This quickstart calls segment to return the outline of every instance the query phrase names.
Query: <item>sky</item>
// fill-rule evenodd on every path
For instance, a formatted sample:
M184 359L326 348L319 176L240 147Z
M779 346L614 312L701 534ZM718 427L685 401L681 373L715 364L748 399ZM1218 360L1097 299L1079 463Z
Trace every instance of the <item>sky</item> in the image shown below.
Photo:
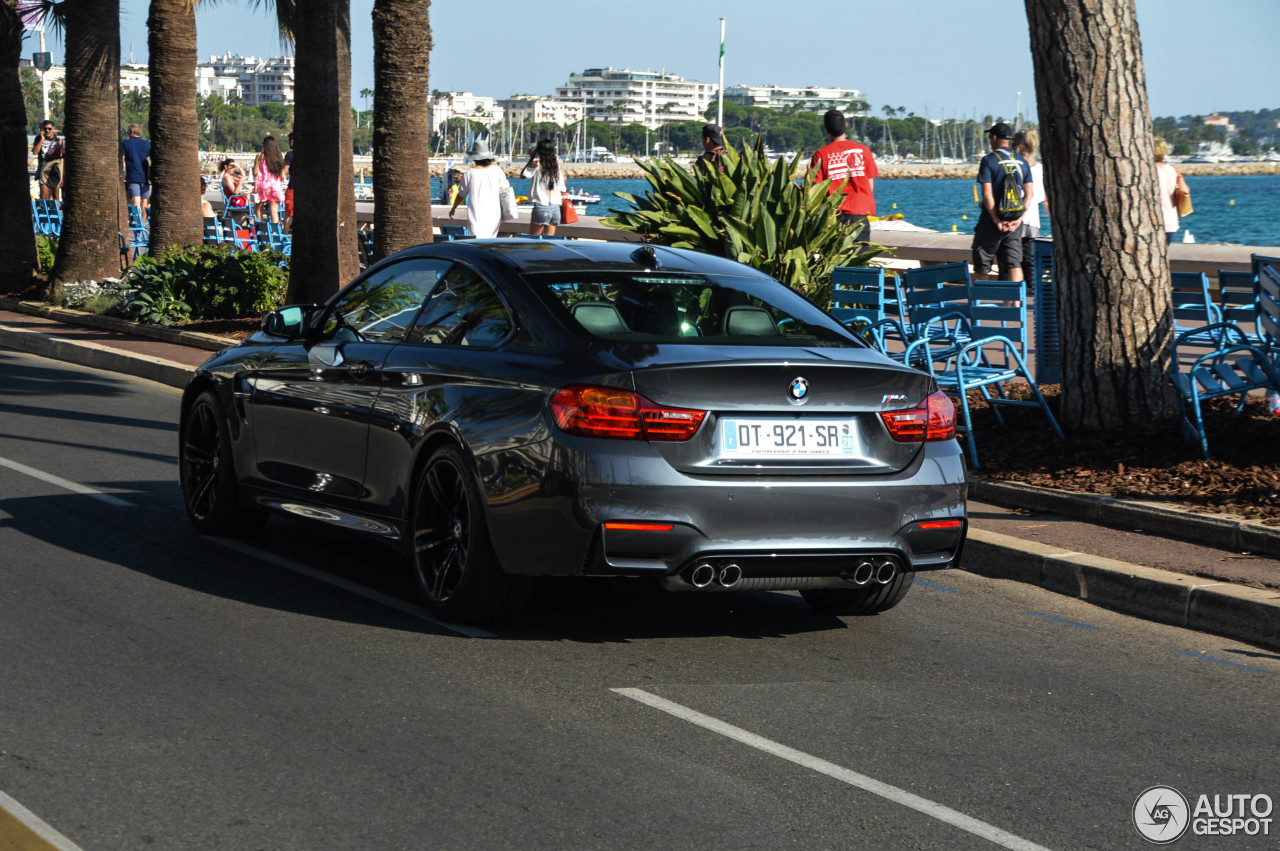
M888 105L933 118L998 116L1012 119L1020 103L1028 120L1035 117L1035 90L1023 0L812 0L794 5L774 0L647 0L637 3L542 0L535 4L499 0L491 5L439 0L432 5L431 88L503 98L517 93L552 94L572 73L595 67L665 70L689 79L714 83L718 80L719 17L726 17L725 85L828 86L861 90L876 116ZM1273 40L1280 24L1280 0L1136 0L1152 111L1155 117L1280 107L1280 54ZM196 12L201 62L216 53L277 57L285 52L266 12L242 2L220 2ZM365 107L360 91L372 87L371 0L352 0L353 106ZM147 0L122 0L122 56L145 64ZM994 49L1007 50L1010 42L1023 48L996 61ZM61 63L62 46L49 37L55 63ZM26 56L38 48L33 34L23 50Z

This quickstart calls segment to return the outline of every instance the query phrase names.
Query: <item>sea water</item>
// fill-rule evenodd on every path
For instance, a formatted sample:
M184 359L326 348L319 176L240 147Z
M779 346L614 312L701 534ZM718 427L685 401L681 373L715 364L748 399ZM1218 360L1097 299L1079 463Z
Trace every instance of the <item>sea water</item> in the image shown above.
M1184 226L1174 237L1179 242L1189 230L1197 243L1232 243L1253 246L1280 246L1280 175L1188 176L1195 212L1181 221ZM879 215L901 213L908 222L921 227L944 232L972 233L979 209L974 200L974 181L966 179L880 179L874 187ZM625 203L612 194L619 191L641 196L648 192L649 184L643 179L571 179L566 182L571 189L579 189L601 196L600 203L586 205L585 214L592 216L604 216L616 209L625 209ZM529 180L511 179L516 194L527 195ZM1044 216L1042 207L1042 235L1052 236L1052 221ZM433 179L433 197L439 198L439 179Z

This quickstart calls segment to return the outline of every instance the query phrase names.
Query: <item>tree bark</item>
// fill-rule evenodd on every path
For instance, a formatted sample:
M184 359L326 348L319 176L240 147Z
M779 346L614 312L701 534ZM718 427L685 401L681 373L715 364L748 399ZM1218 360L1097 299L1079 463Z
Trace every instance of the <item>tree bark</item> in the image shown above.
M1134 0L1026 0L1048 195L1051 200L1054 229L1054 270L1062 347L1061 419L1067 428L1094 430L1148 429L1176 415L1170 381L1172 330L1170 279L1154 161L1154 143Z
M36 259L34 230L28 181L28 152L25 105L19 72L23 41L23 23L18 13L17 0L0 0L0 292L13 292L21 289L29 283Z
M295 208L290 276L289 300L296 303L322 302L359 273L354 183L350 73L350 0L309 0L297 4L295 27L297 89L295 115L295 142L293 159Z
M151 0L148 24L150 95L150 118L152 202L150 206L150 253L159 256L166 248L201 243L203 234L200 191L199 134L196 74L197 58L196 26L193 0Z
M373 11L374 71L373 138L373 188L375 200L374 259L379 259L406 248L431 241L433 232L430 184L429 59L432 43L429 16L430 0L375 0Z
M119 88L120 47L119 0L64 0L66 71L66 142L63 219L59 249L51 277L56 288L62 282L99 280L120 275L119 233L121 229L123 190L120 167Z

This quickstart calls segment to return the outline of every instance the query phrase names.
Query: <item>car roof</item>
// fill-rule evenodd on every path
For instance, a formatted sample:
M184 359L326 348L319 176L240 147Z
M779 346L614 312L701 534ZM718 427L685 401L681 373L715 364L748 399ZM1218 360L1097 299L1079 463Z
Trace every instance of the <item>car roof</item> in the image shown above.
M402 255L417 256L455 257L460 260L499 262L522 274L590 272L635 271L639 269L651 269L663 273L715 274L754 277L769 277L751 267L720 257L688 250L630 242L601 242L506 238L502 239L462 240L407 249ZM650 251L656 264L644 255Z

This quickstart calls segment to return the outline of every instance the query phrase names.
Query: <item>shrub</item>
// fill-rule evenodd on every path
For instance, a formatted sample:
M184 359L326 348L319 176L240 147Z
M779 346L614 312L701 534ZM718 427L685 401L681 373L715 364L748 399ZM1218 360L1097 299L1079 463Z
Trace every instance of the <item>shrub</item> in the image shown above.
M124 310L133 319L165 325L190 319L224 319L257 316L282 304L287 287L287 273L280 266L283 256L275 252L254 252L238 251L228 245L216 246L192 246L168 251L159 258L144 257L126 274L125 283L138 291Z
M36 238L38 269L46 274L52 270L56 257L58 246L57 242L45 236L37 236Z
M859 240L859 230L835 220L844 194L829 194L826 184L815 184L811 171L799 182L794 176L803 154L790 161L782 157L771 163L764 154L761 140L753 148L744 144L740 153L730 148L722 155L723 173L705 164L696 164L692 174L671 160L638 161L652 189L643 199L624 193L614 193L634 207L601 221L605 226L642 235L652 243L696 250L732 259L763 271L824 306L830 301L832 267L865 265L888 248Z

